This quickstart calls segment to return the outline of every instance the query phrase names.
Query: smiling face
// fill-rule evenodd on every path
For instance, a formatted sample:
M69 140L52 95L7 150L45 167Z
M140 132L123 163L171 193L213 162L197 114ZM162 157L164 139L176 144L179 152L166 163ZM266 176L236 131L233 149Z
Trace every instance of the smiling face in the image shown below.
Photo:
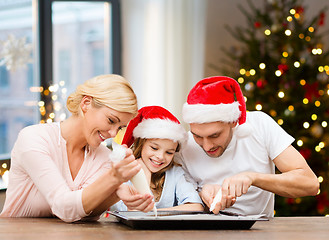
M84 114L83 121L83 133L86 140L90 147L99 147L100 143L109 138L114 138L120 129L126 127L128 123L132 118L134 114L124 112L120 112L105 106L101 107L95 107L92 102L92 98L88 97L82 101L81 108Z
M178 146L178 143L168 139L147 139L143 145L141 155L141 157L144 163L149 170L153 173L157 172L166 167L170 164L173 159L175 153Z
M237 124L235 123L212 122L210 123L198 124L194 123L190 124L190 129L195 141L205 152L208 156L213 158L221 156L224 152L229 144L232 138L233 132L232 128Z

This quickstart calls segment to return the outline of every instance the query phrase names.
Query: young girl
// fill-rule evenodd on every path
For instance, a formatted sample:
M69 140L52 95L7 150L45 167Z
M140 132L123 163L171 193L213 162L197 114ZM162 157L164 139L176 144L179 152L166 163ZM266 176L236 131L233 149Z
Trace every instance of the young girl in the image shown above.
M140 109L138 114L129 124L125 133L122 144L126 144L128 147L132 147L133 153L135 157L142 166L154 197L157 208L163 210L180 210L203 211L203 207L201 199L191 183L186 182L182 168L174 163L174 156L183 146L186 140L187 135L185 130L175 116L165 109L159 106L148 106ZM110 209L122 211L131 210L142 210L139 203L142 199L131 184L126 184L117 191L118 195L122 200Z

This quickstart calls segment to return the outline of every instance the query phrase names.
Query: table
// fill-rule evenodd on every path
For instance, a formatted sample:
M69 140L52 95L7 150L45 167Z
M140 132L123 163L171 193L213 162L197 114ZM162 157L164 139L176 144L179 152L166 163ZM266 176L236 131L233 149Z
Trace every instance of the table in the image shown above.
M249 230L135 230L117 222L112 216L108 218L101 218L98 222L76 223L65 223L58 219L54 218L0 218L0 240L22 239L27 240L31 239L36 240L41 239L50 240L54 239L59 240L72 240L77 239L81 240L86 239L100 240L104 239L111 240L117 239L124 240L147 240L152 239L159 240L163 239L170 240L180 239L187 240L212 239L210 240L221 239L241 239L245 240L250 239L258 239L267 240L278 239L301 240L306 239L308 240L329 239L329 217L278 217L265 221L256 222Z

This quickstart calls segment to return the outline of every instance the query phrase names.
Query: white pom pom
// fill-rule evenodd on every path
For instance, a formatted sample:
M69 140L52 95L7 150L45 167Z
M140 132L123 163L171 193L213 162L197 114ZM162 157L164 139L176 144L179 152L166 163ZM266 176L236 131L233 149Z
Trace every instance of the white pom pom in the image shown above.
M252 133L253 129L251 125L247 123L243 123L245 124L239 125L238 126L234 128L234 134L239 138L243 138L248 136Z

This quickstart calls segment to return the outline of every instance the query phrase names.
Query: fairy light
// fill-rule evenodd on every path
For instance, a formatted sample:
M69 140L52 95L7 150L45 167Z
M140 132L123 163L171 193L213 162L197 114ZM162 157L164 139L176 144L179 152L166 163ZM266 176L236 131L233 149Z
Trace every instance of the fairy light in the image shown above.
M244 81L244 78L240 77L239 76L238 81L241 85Z
M308 122L304 122L303 125L304 128L307 129L311 126L310 125Z
M298 68L300 67L300 62L296 61L295 60L294 65L297 69Z
M7 163L3 163L2 166L3 169L7 169Z
M276 117L277 116L277 112L275 110L271 109L270 111L270 115L273 117Z
M53 101L55 101L59 98L58 97L57 95L53 95L52 98Z
M247 72L246 71L245 69L240 69L240 74L243 75Z
M316 107L320 107L321 103L321 102L317 100L318 101L314 101L316 102L314 103Z
M246 101L247 103L247 99L248 100L246 96L244 96L245 103Z
M299 36L300 39L303 39L305 37L304 34L300 33Z
M317 118L317 115L316 114L312 114L311 118L314 122Z
M324 179L322 178L324 177L320 176L318 178L319 183L322 183Z
M246 71L245 76L248 77L250 76L250 71Z
M303 146L303 141L302 140L298 140L297 143L297 144L299 147Z
M313 27L309 27L308 30L308 31L312 33L313 31L314 33L314 28Z
M292 105L291 104L288 108L288 110L292 112L293 110L294 112L294 106Z
M256 73L255 69L250 69L250 75L254 76Z
M287 29L286 31L285 29L285 34L286 36L290 36L292 32L290 31L292 30Z
M258 111L262 110L262 105L261 104L257 104L255 107L257 111L258 109Z
M287 57L289 56L288 51L287 53L286 51L282 53L282 56L286 58Z
M50 113L49 116L49 118L54 119L55 117L55 113Z
M282 75L281 71L280 70L276 70L275 73L276 76L279 77Z
M311 39L311 38L312 37L308 36L304 38L306 39L305 40L309 42Z
M300 80L300 85L304 86L306 83L307 82L303 79Z
M39 107L41 107L45 105L44 101L39 101L38 104Z
M296 13L295 15L294 13L294 17L297 19L301 18L300 17L300 14Z
M319 145L320 148L324 148L325 147L325 143L324 142L320 142Z
M267 29L264 31L265 35L269 36L271 33L272 32L268 29Z
M318 146L316 146L315 149L316 152L320 152L321 150L322 149Z
M326 128L328 125L326 121L322 121L321 126L322 124L322 127Z
M259 66L259 68L263 70L263 69L267 68L266 67L265 63L260 63Z
M285 95L283 91L280 91L278 94L279 99L280 98L284 98Z
M305 99L304 97L303 102L305 105L309 103L309 101L306 97Z
M290 14L293 15L297 12L296 11L295 9L290 9Z
M277 121L279 125L282 125L284 123L283 119L280 119Z
M45 121L48 123L52 123L53 121L53 120L49 118Z
M323 72L324 71L324 67L323 66L319 66L318 69L319 72Z
M287 21L291 22L293 19L291 16L288 16L287 19Z

